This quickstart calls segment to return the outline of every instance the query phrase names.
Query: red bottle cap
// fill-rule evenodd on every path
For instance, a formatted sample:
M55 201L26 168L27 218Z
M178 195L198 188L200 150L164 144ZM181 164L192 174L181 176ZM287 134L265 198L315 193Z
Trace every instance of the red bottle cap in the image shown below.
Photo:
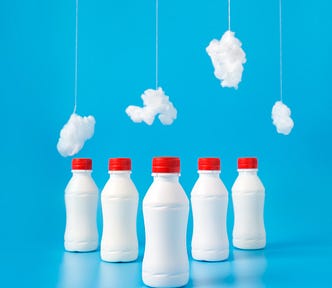
M155 173L179 173L180 171L180 158L176 157L154 157L152 163L152 172Z
M251 157L247 157L249 158L238 158L238 169L257 169L258 167L258 162L257 158Z
M110 158L109 161L109 171L131 171L131 159L129 158Z
M198 170L220 170L220 159L218 158L199 158L198 161Z
M92 159L88 158L73 158L72 161L72 170L92 170Z

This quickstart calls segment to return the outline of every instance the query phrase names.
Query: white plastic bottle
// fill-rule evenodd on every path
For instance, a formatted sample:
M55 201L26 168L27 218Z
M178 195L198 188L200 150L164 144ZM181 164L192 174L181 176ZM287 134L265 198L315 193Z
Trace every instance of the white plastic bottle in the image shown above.
M103 220L103 228L101 244L101 259L110 262L127 262L136 260L138 256L138 241L137 236L136 223L138 204L138 193L136 188L130 177L131 171L131 159L127 158L111 158L109 161L109 171L110 177L101 194L101 200Z
M238 158L238 170L239 174L232 188L232 197L234 209L233 246L242 249L261 249L265 247L266 243L266 236L264 224L264 207L265 189L257 174L258 163L257 158Z
M72 160L72 172L73 174L65 190L66 222L64 241L65 250L69 251L84 252L96 250L98 246L98 236L97 223L96 219L97 215L98 189L94 181L91 176L92 168L92 160L85 158L77 158Z
M194 186L191 193L191 200L193 219L192 254L193 259L205 261L219 261L227 259L229 255L229 243L228 239L226 221L228 202L228 192L225 186L219 177L220 171L220 158L200 158L198 161L198 169L199 177Z
M189 209L189 201L182 187L179 182L180 164L180 159L176 157L157 157L153 159L152 170L154 179L152 184L147 192L143 201L143 211L145 230L146 243L142 266L142 277L145 284L152 287L178 287L186 285L189 280L189 264L186 243L186 237Z

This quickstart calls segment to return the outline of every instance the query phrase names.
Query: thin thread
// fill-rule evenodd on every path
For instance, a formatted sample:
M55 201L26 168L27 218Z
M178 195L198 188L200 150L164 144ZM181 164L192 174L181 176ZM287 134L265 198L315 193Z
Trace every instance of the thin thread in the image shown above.
M156 15L155 22L156 20L155 33L155 52L156 56L155 61L155 69L156 91L158 88L158 68L159 70L158 64L159 66L158 60L159 46L158 48L159 36L159 29L158 25L159 19L159 9L158 0L156 0L156 12L155 10Z
M76 113L77 105L78 84L78 4L79 0L76 0L76 12L75 17L76 17L75 36L75 70L74 89L74 112L72 113Z
M231 28L231 2L232 1L228 0L228 29L230 32Z
M280 50L280 97L281 103L283 100L283 73L282 61L283 63L282 54L282 0L279 0L279 26L280 34L279 32L280 40L279 38Z

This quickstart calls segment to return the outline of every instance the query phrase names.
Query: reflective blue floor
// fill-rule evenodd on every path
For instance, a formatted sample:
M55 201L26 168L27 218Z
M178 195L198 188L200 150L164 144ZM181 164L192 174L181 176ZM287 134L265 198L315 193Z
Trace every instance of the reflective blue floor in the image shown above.
M331 273L332 269L332 243L312 243L290 242L288 243L271 243L265 250L253 251L231 250L231 258L227 261L210 263L204 262L190 261L190 281L187 287L323 287L332 287ZM99 252L85 253L69 253L62 250L39 250L30 249L18 251L7 251L1 254L1 281L6 284L0 287L63 287L67 288L104 287L145 287L141 280L141 266L142 254L136 262L114 264L101 261L99 257Z

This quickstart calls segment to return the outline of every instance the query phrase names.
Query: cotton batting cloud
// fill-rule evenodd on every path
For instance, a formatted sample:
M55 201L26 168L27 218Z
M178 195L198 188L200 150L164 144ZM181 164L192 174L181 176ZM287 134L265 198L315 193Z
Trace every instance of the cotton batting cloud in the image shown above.
M73 113L67 123L65 124L60 133L60 137L57 144L57 148L59 152L63 157L72 156L78 153L83 147L86 141L92 137L94 133L95 119L93 116L82 117L75 113Z
M212 61L214 68L214 73L215 77L221 80L221 87L233 87L237 90L239 82L241 82L243 70L244 70L243 65L246 61L246 55L242 48L241 49L242 44L240 40L235 37L235 33L229 30L225 32L220 40L214 39L212 40L206 50Z
M152 125L154 121L156 115L159 114L158 117L162 124L167 125L171 125L177 116L177 111L173 105L169 100L169 98L164 92L161 87L156 90L150 89L145 90L141 97L143 101L143 107L135 106L131 105L126 108L126 114L130 117L132 121L137 123L144 122L149 125Z
M294 125L294 123L291 117L290 118L291 112L290 108L285 105L282 101L277 101L274 105L272 109L272 117L273 123L276 127L277 128L277 132L281 134L288 135L291 131Z

